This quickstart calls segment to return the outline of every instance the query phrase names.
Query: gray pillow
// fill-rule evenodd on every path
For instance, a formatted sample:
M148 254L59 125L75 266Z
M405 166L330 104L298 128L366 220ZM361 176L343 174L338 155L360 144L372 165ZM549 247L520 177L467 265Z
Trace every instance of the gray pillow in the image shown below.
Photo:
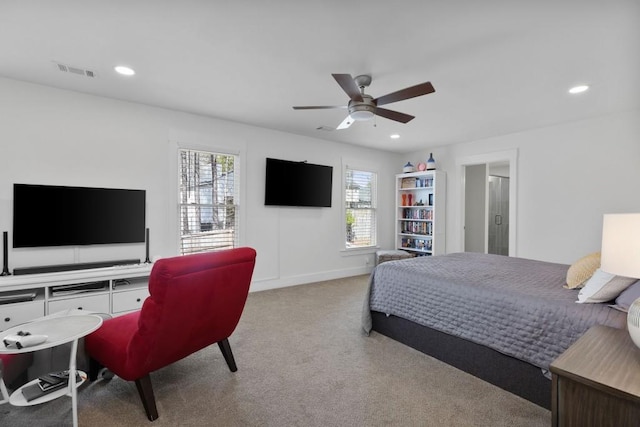
M640 280L638 280L625 290L617 297L615 301L615 305L611 305L611 307L627 313L630 306L636 299L640 298Z

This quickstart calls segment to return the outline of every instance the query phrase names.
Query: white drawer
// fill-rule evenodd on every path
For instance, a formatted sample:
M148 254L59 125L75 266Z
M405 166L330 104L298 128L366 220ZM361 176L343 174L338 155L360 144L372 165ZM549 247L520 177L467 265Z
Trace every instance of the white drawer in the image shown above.
M113 305L112 303L113 313L120 313L137 310L141 308L144 301L149 295L148 288L140 289L113 293Z
M103 313L109 313L109 295L105 293L106 294L88 296L76 297L65 299L50 300L48 304L48 314L52 314L60 311L72 309L77 309Z
M0 305L0 331L11 328L12 327L35 319L44 316L44 300L30 302L18 303Z

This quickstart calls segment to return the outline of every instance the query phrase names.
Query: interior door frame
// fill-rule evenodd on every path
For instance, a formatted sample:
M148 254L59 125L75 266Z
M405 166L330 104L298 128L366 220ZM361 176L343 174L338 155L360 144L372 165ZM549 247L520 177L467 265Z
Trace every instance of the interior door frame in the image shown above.
M465 249L465 205L466 183L465 167L482 164L487 164L499 162L507 162L509 165L509 178L510 180L509 191L509 256L513 257L517 256L517 180L518 179L517 166L518 150L516 149L466 156L459 158L456 163L461 184L460 203L461 207L459 221L461 233L460 247ZM485 237L485 248L486 246L486 236Z

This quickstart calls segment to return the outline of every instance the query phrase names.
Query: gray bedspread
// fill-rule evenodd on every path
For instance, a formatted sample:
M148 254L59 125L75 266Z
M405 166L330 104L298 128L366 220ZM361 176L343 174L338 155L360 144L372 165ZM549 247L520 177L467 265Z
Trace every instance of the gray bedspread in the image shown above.
M386 262L378 265L372 273L363 312L363 328L367 334L372 328L370 310L397 316L431 328L481 344L546 370L552 361L564 351L594 324L602 324L624 329L627 315L603 304L576 304L578 290L563 289L568 265L502 256L473 253L455 253L444 255Z

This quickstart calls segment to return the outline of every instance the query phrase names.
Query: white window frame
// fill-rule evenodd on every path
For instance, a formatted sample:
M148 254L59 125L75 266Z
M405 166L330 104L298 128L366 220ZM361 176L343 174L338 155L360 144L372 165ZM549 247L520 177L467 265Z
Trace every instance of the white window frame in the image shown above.
M241 231L243 222L241 215L241 195L240 158L240 153L228 150L210 147L198 147L178 145L176 153L176 185L177 189L176 194L176 220L178 245L177 250L178 254L183 255L190 253L198 253L219 250L241 246ZM233 184L233 197L234 219L232 244L229 246L194 252L183 252L182 219L181 213L183 208L183 202L181 196L181 188L180 183L181 179L182 167L181 153L186 151L201 153L208 155L215 155L230 156L234 158ZM216 205L222 209L223 204L216 204L212 202L211 206ZM201 204L193 204L194 206ZM207 207L207 204L202 205Z
M342 197L342 212L341 231L342 251L345 253L369 253L374 252L379 249L378 242L378 218L379 214L378 209L378 184L379 172L370 166L361 164L344 162L342 170L342 189L341 193ZM373 222L371 234L372 242L370 245L362 246L349 246L347 243L348 239L347 232L347 211L348 207L347 202L347 173L349 170L354 171L359 171L372 174L375 179L373 193L371 196L372 207L370 209L373 213Z

